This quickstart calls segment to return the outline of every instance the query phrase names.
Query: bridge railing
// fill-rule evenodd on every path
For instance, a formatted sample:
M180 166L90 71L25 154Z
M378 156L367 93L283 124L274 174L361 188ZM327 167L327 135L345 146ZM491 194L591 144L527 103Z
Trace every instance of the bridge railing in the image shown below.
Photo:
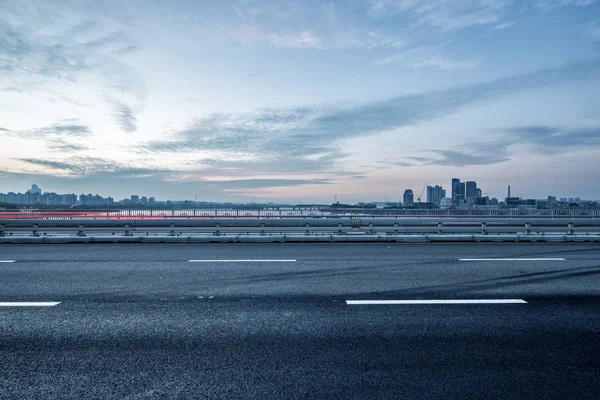
M327 209L315 210L295 209L251 210L227 209L142 210L106 210L46 211L36 210L0 211L0 219L49 219L53 220L68 219L178 219L187 218L194 219L217 218L237 219L258 218L270 219L275 218L298 219L351 217L390 218L423 218L438 217L442 218L461 217L487 217L494 218L511 217L515 218L530 217L560 218L579 217L600 217L600 209L555 209L551 210L517 209L470 210L450 209L446 210L438 209L427 210L423 209Z
M59 234L76 235L147 235L151 234L164 235L198 234L211 235L242 234L296 234L300 233L308 235L317 234L444 234L472 233L485 234L509 233L520 234L573 234L600 233L600 218L589 217L557 218L538 217L508 218L474 217L470 218L458 217L401 218L339 217L308 219L289 219L285 218L273 219L256 218L240 219L221 218L207 219L192 219L183 217L167 219L138 219L134 218L112 219L0 219L0 235L55 235Z

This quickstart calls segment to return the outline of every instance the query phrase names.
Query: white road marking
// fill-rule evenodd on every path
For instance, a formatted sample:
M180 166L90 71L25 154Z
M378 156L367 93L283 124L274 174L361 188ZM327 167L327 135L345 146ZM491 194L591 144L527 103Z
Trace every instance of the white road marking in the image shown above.
M49 307L58 305L61 302L0 302L0 307Z
M564 261L567 259L563 258L461 258L463 259L459 259L459 261Z
M405 305L426 304L522 304L527 302L521 299L456 299L454 300L346 300L346 304L351 305L394 305L401 304Z
M236 260L189 260L189 262L295 262L298 260L292 259L243 259L239 260L240 259Z
M12 263L16 262L16 260L0 260L0 263Z

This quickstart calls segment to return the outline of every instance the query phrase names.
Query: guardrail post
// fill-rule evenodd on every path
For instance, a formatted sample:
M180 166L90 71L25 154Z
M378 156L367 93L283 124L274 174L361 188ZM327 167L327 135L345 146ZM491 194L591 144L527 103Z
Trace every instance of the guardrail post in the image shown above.
M344 232L342 232L342 227L343 227L342 223L338 223L338 227L337 225L338 229L337 234L341 234L340 235Z
M399 225L396 221L396 223L394 223L394 234L398 234L399 233L398 231Z
M525 223L526 233L526 234L530 234L531 232L531 224L529 223Z
M373 223L369 223L369 234L373 234L375 233L374 231L374 227Z
M85 236L84 230L84 226L83 224L79 224L79 226L77 236Z
M0 224L0 236L4 236L5 232L4 233L5 228L5 224Z
M482 222L481 226L482 232L482 234L487 234L487 222Z
M175 225L176 224L172 223L170 225L171 231L170 229L170 234L168 235L172 236L175 236Z
M216 229L214 235L216 236L220 236L220 223L217 223L215 227Z
M568 234L570 234L570 235L574 234L574 225L573 223L569 223L568 226Z
M130 236L130 230L129 232L130 227L129 223L126 223L124 226L124 236Z
M264 223L261 223L261 230L260 235L263 236L265 235L265 229L264 231L265 225Z
M443 222L438 222L437 226L438 228L438 234L442 234L443 232Z
M309 232L310 224L308 223L305 224L306 232L305 230L305 235L310 235L310 230Z
M34 224L33 227L33 236L39 236L38 231L39 227L38 224Z

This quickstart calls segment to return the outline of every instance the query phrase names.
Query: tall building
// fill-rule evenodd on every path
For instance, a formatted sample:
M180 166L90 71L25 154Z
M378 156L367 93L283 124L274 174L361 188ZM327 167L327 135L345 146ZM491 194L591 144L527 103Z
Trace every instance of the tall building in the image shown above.
M405 207L409 207L413 206L414 202L414 195L412 190L410 189L406 189L403 196L403 204Z
M452 178L451 194L452 202L454 205L458 205L460 201L460 188L461 184L460 179L456 178Z
M435 187L431 186L427 186L427 202L430 203L434 204L435 206L440 207L441 203L441 199L445 197L445 190L440 186L436 185Z
M459 199L459 203L463 203L465 201L466 197L466 183L464 182L460 182L460 190Z
M468 199L473 199L477 197L477 186L475 181L467 181L466 184L466 196L464 196Z
M131 201L131 203L135 204L139 204L140 200L138 195L131 195L130 199Z
M39 188L37 184L32 184L31 190L30 188L27 192L27 193L36 194L42 194L42 192L41 188Z

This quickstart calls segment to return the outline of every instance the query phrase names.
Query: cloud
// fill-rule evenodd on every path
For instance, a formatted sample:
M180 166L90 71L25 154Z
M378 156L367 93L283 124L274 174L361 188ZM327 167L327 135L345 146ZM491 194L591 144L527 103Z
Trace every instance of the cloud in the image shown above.
M0 127L0 131L3 132L12 132L11 130L4 128Z
M83 145L71 143L61 139L54 139L46 141L46 147L51 150L62 153L70 153L89 149L89 147Z
M103 176L107 175L114 178L138 176L162 176L173 172L172 170L160 169L132 167L109 160L91 157L71 157L65 160L52 160L32 158L21 158L15 159L25 163L46 168L42 173L50 175L68 177L84 177Z
M107 97L113 93L128 94L142 102L145 97L145 85L141 78L133 68L122 61L123 57L137 50L139 46L122 24L110 15L110 6L98 8L79 7L75 4L56 4L52 2L36 2L34 7L27 2L14 1L8 2L0 1L0 73L3 77L0 81L0 91L13 91L24 93L40 92L45 95L55 93L64 83L100 82ZM70 103L84 106L83 102L64 96L54 96Z
M92 135L91 128L87 125L74 120L65 120L43 127L19 131L7 131L12 133L13 136L15 136L26 139L51 139L56 140L67 137L86 137Z
M171 140L155 140L142 144L138 151L150 153L192 153L199 150L219 153L222 165L253 167L258 165L276 172L280 167L287 171L331 171L337 161L348 156L342 149L341 142L347 139L365 136L408 126L449 115L470 106L495 100L529 90L545 87L560 82L576 82L600 76L600 59L591 59L561 67L546 69L496 80L448 89L400 96L361 105L333 104L264 109L251 113L223 113L196 120L189 128L171 134ZM440 162L452 163L480 162L483 160L460 158L460 154L440 153L445 157Z
M442 158L429 162L428 165L435 165L456 166L460 167L474 165L490 165L500 163L509 160L509 158L494 154L479 155L453 150L433 150L433 152L442 156Z
M347 4L336 2L292 2L250 1L232 6L234 13L220 28L222 34L244 45L283 48L308 49L393 48L403 47L406 42L405 38L392 31L375 27L356 17L355 12L360 4Z
M551 11L557 8L565 6L576 6L585 7L590 5L596 2L596 0L536 0L534 3L535 7L545 12Z
M467 69L473 68L478 66L480 62L476 60L459 60L453 59L447 56L441 51L440 46L431 46L429 47L420 47L412 49L375 61L375 64L380 65L400 64L403 66L414 68L434 68L442 70Z
M368 0L368 13L375 18L388 18L392 16L402 14L410 17L416 26L428 25L444 31L453 31L478 26L501 23L502 18L506 15L512 5L510 0L430 0L426 1L416 0Z
M515 25L517 23L513 21L506 21L508 22L504 22L497 25L492 28L494 30L503 30L511 27Z
M600 147L600 127L572 128L567 128L555 126L537 125L527 126L514 127L503 131L508 134L507 139L510 144L523 144L530 145L534 151L543 154L552 154L565 153L576 150L585 149L592 147Z
M333 183L327 179L242 179L240 180L208 180L202 181L203 186L208 187L215 187L224 190L247 189L272 188L277 187L284 187L306 185L325 185Z
M126 104L116 100L110 100L114 110L113 113L119 126L126 132L129 133L135 132L137 129L137 125L138 121L133 108Z

